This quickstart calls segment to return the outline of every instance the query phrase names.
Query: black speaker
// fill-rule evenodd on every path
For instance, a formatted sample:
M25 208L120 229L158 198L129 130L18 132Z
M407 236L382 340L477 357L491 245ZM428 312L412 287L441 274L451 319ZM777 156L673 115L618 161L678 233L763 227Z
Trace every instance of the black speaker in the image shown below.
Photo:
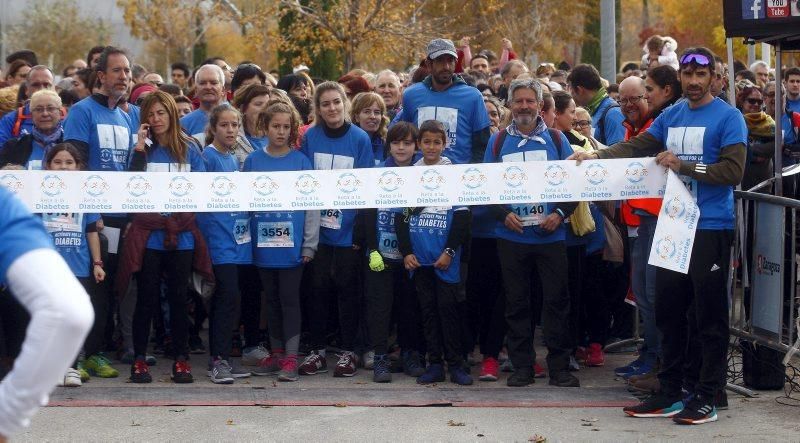
M786 379L785 373L786 369L782 362L783 356L780 352L766 346L755 346L751 342L742 340L740 343L742 354L742 367L744 382L747 387L759 390L778 390L783 389Z

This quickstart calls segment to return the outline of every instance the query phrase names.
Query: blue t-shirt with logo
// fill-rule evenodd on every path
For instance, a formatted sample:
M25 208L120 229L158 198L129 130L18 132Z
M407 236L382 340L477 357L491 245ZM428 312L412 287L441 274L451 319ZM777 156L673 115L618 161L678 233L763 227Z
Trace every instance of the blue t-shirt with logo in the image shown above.
M564 160L574 152L565 136L561 132L561 149L560 154L551 136L549 131L543 131L538 137L525 139L521 137L507 134L499 151L499 155L495 157L493 149L495 139L499 136L499 132L492 135L488 142L484 158L484 163L547 161ZM530 244L540 244L551 243L565 240L565 230L563 222L555 231L549 234L541 230L539 226L551 212L552 204L544 202L526 202L528 203L510 205L510 209L522 219L523 233L519 233L512 231L506 227L503 221L496 221L495 226L495 235L499 238L515 242Z
M479 132L489 127L490 123L481 93L475 88L469 86L459 80L446 90L439 92L435 91L425 82L415 84L406 89L403 95L403 109L401 119L419 127L426 120L436 120L442 123L447 131L448 137L448 143L443 155L448 158L455 164L465 164L470 162L472 150L472 137L474 133Z
M181 126L187 134L195 138L201 145L205 145L205 131L208 124L208 114L201 109L197 109L182 117L180 121Z
M677 103L660 114L646 131L654 137L662 142L665 148L684 161L699 163L710 165L718 162L722 148L741 143L746 145L748 132L741 112L715 97L712 102L692 110L687 102ZM719 230L734 228L734 207L733 186L714 185L680 175L680 177L698 204L700 212L698 229Z
M610 146L621 141L625 140L625 128L623 125L624 117L619 106L615 106L616 102L609 97L605 97L600 103L596 111L592 116L592 126L593 136L601 143ZM601 125L600 120L604 114L603 122Z
M800 113L800 99L794 100L789 100L787 97L787 109L791 111Z
M355 125L346 123L349 127L343 136L337 138L329 137L320 126L312 126L306 132L301 145L301 150L313 164L315 170L328 170L370 168L374 166L374 161L371 142L367 133ZM357 211L352 209L341 210L333 208L329 208L321 211L320 243L331 246L342 247L351 247L354 221Z
M455 210L469 210L465 207L425 207L420 212L409 217L409 233L413 252L422 267L432 267L444 251L453 221ZM448 283L460 283L460 259L462 248L459 247L447 270L443 271L436 268L435 273L439 278Z
M252 260L252 250L249 212L210 212L206 213L198 213L196 218L198 227L204 235L213 265L230 264L250 264ZM239 165L237 157L230 153L221 153L212 144L203 149L203 156L206 172L239 172Z
M304 238L305 220L305 210L296 211L276 211L252 212L251 225L253 252L253 264L259 267L270 268L293 268L302 264L302 247ZM295 150L290 150L286 155L279 157L273 156L267 152L265 147L251 153L245 160L243 167L243 172L268 172L313 170L312 164L304 154Z
M72 106L64 123L64 141L76 140L87 144L89 148L88 169L95 171L126 171L128 166L130 150L133 145L130 116L117 107L111 109L99 103L92 97L87 97Z
M150 149L148 153L147 164L147 172L205 172L205 165L202 156L198 147L190 142L186 160L187 163L180 164L169 152L165 147L155 144ZM161 251L166 250L164 243L165 234L164 230L152 230L147 243L147 248ZM194 250L194 238L191 232L185 231L178 234L177 250ZM161 213L167 217L170 213Z
M5 283L9 267L19 258L29 252L39 249L53 249L53 244L51 238L45 230L40 218L32 215L18 198L4 187L0 186L0 238L0 283Z
M56 249L69 266L75 277L88 277L92 275L90 271L91 257L86 234L87 226L96 223L100 218L99 214L87 213L42 213L41 217L45 228L51 236Z

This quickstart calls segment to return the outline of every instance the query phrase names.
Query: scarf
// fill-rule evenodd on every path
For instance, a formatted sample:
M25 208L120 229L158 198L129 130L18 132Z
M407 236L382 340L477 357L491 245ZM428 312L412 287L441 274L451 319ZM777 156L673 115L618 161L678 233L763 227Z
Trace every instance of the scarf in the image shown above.
M595 95L590 101L586 107L590 114L590 115L594 116L598 108L602 102L608 95L606 88L602 87L596 93Z
M746 114L744 116L750 136L765 138L770 138L775 137L775 123L772 117L763 112Z
M53 145L57 143L62 139L63 135L63 129L60 124L52 134L48 135L42 133L34 126L32 130L32 134L34 141L42 146L44 152L47 152Z
M524 139L518 143L518 147L524 146L529 140L533 140L542 144L546 144L546 141L539 135L547 130L546 124L541 116L537 116L536 120L536 124L533 130L528 134L521 133L518 128L514 120L506 129L508 135L520 138Z

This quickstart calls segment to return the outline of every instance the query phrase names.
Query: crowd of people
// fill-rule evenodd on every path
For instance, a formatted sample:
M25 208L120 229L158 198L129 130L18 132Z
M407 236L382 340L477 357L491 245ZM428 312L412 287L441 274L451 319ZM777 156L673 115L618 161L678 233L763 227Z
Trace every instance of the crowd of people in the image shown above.
M678 55L674 38L654 36L647 41L641 62L626 64L615 79L602 79L595 66L542 63L534 70L516 56L510 40L504 38L500 55L485 49L473 55L469 41L431 40L424 60L407 72L353 70L335 81L316 78L305 65L282 77L245 61L232 68L223 58L210 58L193 70L183 62L171 65L171 82L133 62L124 50L112 46L91 48L86 58L63 70L60 80L28 50L10 55L0 95L0 167L7 169L178 172L293 171L655 156L658 163L678 173L700 206L700 219L688 276L648 265L661 199L638 199L615 202L531 202L511 205L247 212L123 214L61 213L39 215L54 244L90 297L95 319L81 350L59 384L78 387L92 377L118 378L113 359L130 365L130 382L151 383L150 366L171 359L174 383L194 382L190 354L213 383L228 384L249 376L275 376L286 383L329 371L327 351L335 350L333 377L353 377L361 367L372 371L374 382L385 383L401 372L424 385L449 380L460 385L497 381L501 370L509 371L508 386L523 387L547 376L549 385L577 388L579 368L604 366L606 345L633 337L635 312L625 299L634 296L644 341L634 361L613 370L633 389L653 394L641 404L624 410L629 416L673 417L676 422L696 424L717 420L716 409L728 405L724 394L728 324L726 282L734 224L733 187L750 188L774 174L776 87L783 90L783 166L800 159L800 68L787 68L779 86L766 63L731 68L705 47L688 48ZM7 296L0 297L0 365L6 374L19 354L28 319L24 308ZM533 333L540 327L547 358L537 360ZM213 291L193 283L193 273L214 284ZM119 243L109 247L110 238L107 229L120 230ZM787 180L784 195L796 195L796 184ZM728 84L727 69L736 69L736 84ZM207 320L207 347L200 334Z

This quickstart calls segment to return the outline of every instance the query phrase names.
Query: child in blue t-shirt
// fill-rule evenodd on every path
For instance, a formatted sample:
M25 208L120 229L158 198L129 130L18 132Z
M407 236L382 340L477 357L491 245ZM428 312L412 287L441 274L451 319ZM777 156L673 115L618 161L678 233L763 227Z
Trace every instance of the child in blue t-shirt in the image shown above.
M240 267L252 263L252 255L249 212L212 212L197 214L197 223L206 240L211 258L215 279L215 288L211 303L209 319L209 362L208 369L212 382L218 384L232 384L235 378L245 377L250 372L233 365L231 359L233 331L236 326L236 308L240 294ZM239 112L231 106L221 105L211 111L205 138L209 145L204 148L203 155L206 172L230 173L239 171L239 163L235 153L236 143L242 118ZM224 194L228 190L215 188L214 192ZM222 180L220 186L224 188L229 182Z
M369 333L369 345L375 353L373 372L373 382L391 382L390 360L388 354L388 340L392 323L392 310L394 305L401 311L395 314L398 322L397 339L402 351L403 373L418 378L425 370L420 364L419 352L424 346L419 308L412 282L403 266L403 258L399 251L395 219L403 211L398 208L366 209L361 213L368 261L365 277L366 322ZM405 167L413 164L418 132L413 123L399 122L388 131L386 141L390 149L390 155L380 167Z
M264 359L254 373L258 375L278 374L278 381L298 381L298 359L301 323L300 288L304 266L314 258L319 239L320 210L299 211L274 211L253 213L251 228L253 235L253 263L258 267L267 302L267 322L272 352L270 356ZM265 172L311 170L313 166L306 156L290 146L291 140L296 140L299 127L299 115L285 103L275 103L265 110L260 117L267 127L268 145L251 153L244 162L243 172L260 171Z
M95 375L106 378L118 377L118 371L111 366L109 361L101 352L104 339L105 321L108 308L108 300L103 293L98 293L96 285L105 280L97 222L100 218L99 214L81 213L42 213L42 218L45 228L52 238L56 248L86 291L89 295L95 312L95 322L84 343L84 352L87 357L85 361L81 359L65 374L63 386L80 386L82 381L87 381L90 376L89 370ZM73 171L85 169L85 164L77 148L68 143L61 143L53 146L46 154L44 161L44 170Z
M461 305L464 300L460 288L460 262L462 247L469 234L470 213L466 207L419 207L406 209L395 218L400 249L405 269L412 272L421 309L427 348L429 365L427 369L416 381L421 384L445 381L443 358L447 362L452 382L462 385L472 385L472 378L464 368L461 345L462 324ZM442 124L434 120L429 120L420 125L418 141L423 156L414 166L430 166L451 164L450 160L442 156L447 140L447 134Z

